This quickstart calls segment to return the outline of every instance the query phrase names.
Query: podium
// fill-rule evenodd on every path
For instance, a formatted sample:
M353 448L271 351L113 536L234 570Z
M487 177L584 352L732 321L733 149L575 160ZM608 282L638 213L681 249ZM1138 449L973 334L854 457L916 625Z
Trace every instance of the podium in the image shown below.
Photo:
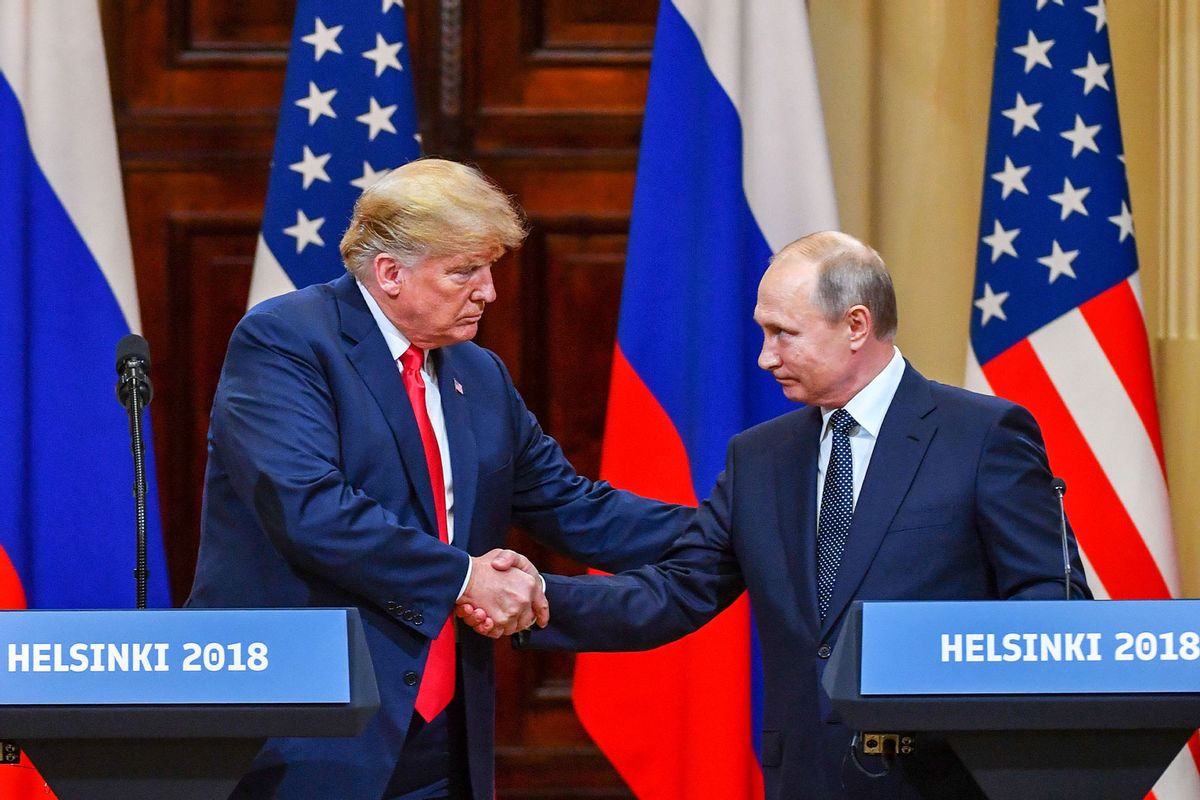
M958 603L857 603L851 608L822 681L840 721L853 730L881 733L912 732L919 748L921 732L935 732L946 740L991 800L1081 797L1099 800L1141 800L1180 751L1200 721L1200 601L1011 601Z
M23 748L60 800L225 800L269 736L336 737L360 734L380 706L378 691L358 609L319 609L64 611L1 612L0 624L0 738Z

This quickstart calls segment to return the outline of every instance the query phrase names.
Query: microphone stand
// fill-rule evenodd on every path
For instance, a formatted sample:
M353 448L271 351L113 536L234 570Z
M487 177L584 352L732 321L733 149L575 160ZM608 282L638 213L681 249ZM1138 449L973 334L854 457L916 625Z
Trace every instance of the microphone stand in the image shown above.
M1071 600L1071 574L1072 570L1069 553L1067 527L1066 522L1064 497L1066 489L1065 481L1056 477L1051 484L1058 498L1060 509L1060 523L1062 555L1064 568L1064 578L1065 600Z
M145 471L145 446L142 428L142 418L143 403L139 377L141 362L131 359L121 377L122 389L128 393L127 411L128 411L134 468L134 493L136 509L136 564L134 573L136 581L136 608L146 609L147 580L148 574L146 532L147 510L146 506L147 490Z

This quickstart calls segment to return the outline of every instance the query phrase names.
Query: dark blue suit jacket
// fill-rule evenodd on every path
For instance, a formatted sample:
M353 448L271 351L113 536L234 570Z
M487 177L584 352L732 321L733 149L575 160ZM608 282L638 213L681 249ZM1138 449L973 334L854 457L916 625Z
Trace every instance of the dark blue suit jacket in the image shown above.
M390 777L406 735L429 643L453 609L469 558L503 545L511 522L524 527L540 541L580 561L613 571L654 561L695 515L692 509L654 503L580 477L527 410L498 357L469 342L436 351L436 366L447 430L454 485L455 538L452 547L438 541L431 486L420 436L395 362L354 281L347 276L260 304L241 321L232 337L212 410L199 559L189 606L252 607L357 606L361 611L381 695L382 709L362 736L346 739L269 741L245 783L248 795L322 799L379 798ZM493 641L458 626L471 778L476 799L493 797L494 702Z
M694 524L657 565L613 577L547 578L552 612L550 628L530 635L529 646L611 651L648 648L673 640L704 624L748 588L762 652L765 696L761 750L767 798L970 797L975 790L955 758L933 740L885 779L868 779L846 759L851 732L837 723L819 681L848 607L853 600L954 600L1063 597L1059 512L1040 432L1029 412L1009 402L930 382L908 365L882 426L858 500L827 619L821 623L816 608L816 478L821 416L818 408L803 408L741 433L730 441L726 468ZM1089 595L1078 558L1074 553L1078 594Z

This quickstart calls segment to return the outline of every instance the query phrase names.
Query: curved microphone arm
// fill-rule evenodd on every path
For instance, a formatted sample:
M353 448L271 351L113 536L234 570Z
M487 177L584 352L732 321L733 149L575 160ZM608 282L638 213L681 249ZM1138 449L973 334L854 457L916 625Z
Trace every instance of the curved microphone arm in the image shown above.
M142 410L152 399L153 392L149 377L150 365L148 345L145 339L133 333L122 338L118 345L116 366L119 377L116 389L117 397L128 412L132 451L134 464L134 491L136 514L136 563L134 572L136 583L136 608L146 609L147 581L148 577L146 532L147 522L147 487L145 469L145 445L142 424Z

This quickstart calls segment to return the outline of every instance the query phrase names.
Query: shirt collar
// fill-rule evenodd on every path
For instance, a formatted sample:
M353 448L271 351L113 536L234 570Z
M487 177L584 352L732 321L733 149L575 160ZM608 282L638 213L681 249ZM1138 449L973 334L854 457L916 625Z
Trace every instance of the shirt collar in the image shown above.
M893 345L893 357L881 372L847 402L843 407L854 419L862 430L869 434L872 438L877 438L888 409L902 379L905 367L905 363L900 350ZM827 434L829 418L836 408L822 409L822 438Z
M393 361L397 361L412 345L405 335L388 319L375 299L362 282L356 280L356 284L364 299L370 312L383 336L391 355ZM432 377L433 373L432 360L427 353L421 370Z

